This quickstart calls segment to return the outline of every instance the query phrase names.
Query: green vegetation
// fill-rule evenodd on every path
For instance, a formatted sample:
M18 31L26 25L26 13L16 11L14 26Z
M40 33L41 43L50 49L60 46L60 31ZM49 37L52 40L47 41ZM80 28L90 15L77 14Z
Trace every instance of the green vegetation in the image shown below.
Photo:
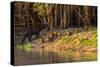
M34 3L36 4L33 4L32 8L34 8L34 10L38 12L38 15L43 16L46 14L46 11L49 5L48 4L44 4L38 3L40 4Z
M28 43L26 44L20 44L16 46L16 48L23 49L26 51L30 52L32 48L32 43Z
M97 33L96 28L92 28L94 29L89 29L88 31L84 31L79 33L74 33L74 34L70 36L68 35L64 35L60 37L62 38L58 38L60 39L54 41L54 44L59 45L65 44L68 45L78 45L87 46L91 46L96 47L97 45ZM66 32L65 31L65 33L66 33Z
M31 48L44 48L58 50L66 50L71 48L72 49L82 49L84 48L82 47L87 47L83 49L86 49L93 49L97 47L97 33L96 29L97 25L97 7L81 6L70 5L60 4L40 3L25 3L27 4L20 2L22 3L16 3L14 6L19 8L14 11L16 11L15 15L21 15L21 17L18 16L18 18L22 18L23 16L23 19L19 20L15 17L16 19L15 24L23 27L23 29L27 30L24 32L28 32L27 37L30 42L32 35L36 35L36 39L37 43L30 43L25 44L21 45L21 44L17 46L19 48L29 50ZM46 32L49 32L46 35L48 36L46 37L39 34L43 34ZM26 9L22 11L21 10L22 8ZM18 22L24 23L22 25L19 23ZM17 12L18 9L18 11L20 10L22 12ZM45 32L44 31L43 33L43 29L45 29ZM16 29L16 31L18 26L14 29ZM42 38L37 38L40 36ZM71 29L74 28L75 28L75 30ZM70 27L70 31L68 30ZM28 31L32 30L31 31L31 32ZM24 40L23 38L22 42ZM31 41L33 42L35 40ZM23 15L20 14L22 13ZM23 20L25 21L20 21ZM65 30L67 31L62 31ZM20 39L15 39L18 40ZM20 4L20 8L19 6ZM20 29L19 27L18 29ZM58 28L58 32L57 30ZM16 34L15 36L17 36ZM26 26L23 26L24 25ZM32 34L33 33L35 34Z
M35 45L32 45L32 43L29 43L21 45L17 45L17 48L24 49L27 51L30 51L33 47L33 49L39 47L37 48L41 48L51 50L55 50L53 51L58 50L66 50L70 49L75 50L79 49L82 50L80 49L87 51L96 51L97 43L97 33L96 28L91 28L90 30L90 28L86 31L84 31L77 33L76 34L74 30L72 35L67 34L69 33L68 32L64 32L63 34L53 41L49 42L50 41L45 42L45 39L43 43L39 41L42 41L38 39L35 41L38 41L37 45L33 46Z
M16 9L13 9L14 13L13 15L14 21L14 38L15 42L14 45L16 45L14 53L15 55L15 62L18 62L18 64L26 64L31 63L36 64L41 63L39 64L46 63L65 62L84 61L88 61L97 60L97 6L91 6L73 5L62 4L44 3L39 3L21 2L16 2L12 5ZM28 60L27 61L27 62L24 61Z

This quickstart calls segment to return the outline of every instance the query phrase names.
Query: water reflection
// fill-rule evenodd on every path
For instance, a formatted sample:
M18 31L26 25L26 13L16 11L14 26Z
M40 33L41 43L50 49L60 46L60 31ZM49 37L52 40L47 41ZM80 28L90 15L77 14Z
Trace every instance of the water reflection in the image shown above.
M19 65L34 64L43 64L54 63L58 63L71 62L86 61L93 61L97 59L97 57L96 59L97 53L95 52L86 52L74 51L70 49L65 51L54 51L50 50L38 49L31 49L27 50L27 51L23 49L21 50L16 48L15 51L15 65Z

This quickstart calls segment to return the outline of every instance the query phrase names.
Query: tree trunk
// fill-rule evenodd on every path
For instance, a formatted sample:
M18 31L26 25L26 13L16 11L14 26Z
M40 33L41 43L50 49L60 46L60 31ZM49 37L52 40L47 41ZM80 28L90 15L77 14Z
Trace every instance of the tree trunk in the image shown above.
M55 6L55 17L54 22L55 22L54 26L57 27L57 14L58 16L57 11L57 3Z
M63 21L64 19L64 28L66 28L66 26L68 18L66 8L67 8L65 4L64 7L64 13L63 17L64 15Z
M78 5L77 9L78 7L78 15L79 13L77 20L78 28L77 32L81 31L79 30L81 21L81 19L80 15L81 17L80 8Z
M63 28L63 16L62 5L60 5L60 28Z
M47 24L46 17L43 17L44 23Z
M84 20L82 20L84 24L84 29L87 30L88 28L89 19L88 8L89 7L85 6L83 7L84 15L83 13L83 18L82 19Z
M70 19L70 8L71 10L70 6L67 6L67 14L66 18L67 16L66 20L67 18L67 24L66 22L67 26L65 27L69 27Z

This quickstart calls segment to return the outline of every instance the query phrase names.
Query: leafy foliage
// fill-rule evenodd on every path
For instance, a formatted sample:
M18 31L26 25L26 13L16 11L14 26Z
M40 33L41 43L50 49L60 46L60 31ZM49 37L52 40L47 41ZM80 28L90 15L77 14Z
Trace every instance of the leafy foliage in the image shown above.
M92 29L90 30L78 33L76 33L70 36L68 35L64 35L60 37L62 38L60 38L54 42L54 44L59 45L64 45L62 44L71 45L80 45L85 46L86 45L95 46L96 48L97 44L97 34L96 29ZM73 33L74 33L74 32L73 31Z
M40 4L35 3L34 5L33 3L33 9L38 12L38 15L43 16L45 15L48 7L48 4L44 4L38 3Z
M74 30L72 35L67 34L69 33L68 32L64 32L63 35L61 35L56 39L53 41L49 42L45 42L45 39L44 42L40 42L42 41L37 39L36 41L38 41L36 46L33 47L35 48L39 47L37 48L43 48L40 46L44 46L44 48L51 50L65 50L69 49L76 50L81 48L82 46L82 50L95 51L97 46L97 35L96 28L91 28L93 29L88 29L87 31L83 31L79 33L75 33ZM32 43L26 43L28 44L18 45L17 48L24 49L27 51L30 51L31 50L33 46ZM59 32L56 33L59 34Z

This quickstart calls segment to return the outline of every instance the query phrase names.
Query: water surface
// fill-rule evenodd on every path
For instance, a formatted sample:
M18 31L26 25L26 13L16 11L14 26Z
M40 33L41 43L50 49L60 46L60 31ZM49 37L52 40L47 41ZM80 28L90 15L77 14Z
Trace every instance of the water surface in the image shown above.
M97 53L95 52L82 52L69 49L70 50L60 51L53 51L49 50L48 52L48 50L40 49L31 49L27 50L27 51L23 49L24 50L18 49L16 47L15 52L15 65L26 65L29 64L29 65L33 64L31 65L36 64L44 64L55 63L59 63L74 62L89 61L95 61L97 58Z

